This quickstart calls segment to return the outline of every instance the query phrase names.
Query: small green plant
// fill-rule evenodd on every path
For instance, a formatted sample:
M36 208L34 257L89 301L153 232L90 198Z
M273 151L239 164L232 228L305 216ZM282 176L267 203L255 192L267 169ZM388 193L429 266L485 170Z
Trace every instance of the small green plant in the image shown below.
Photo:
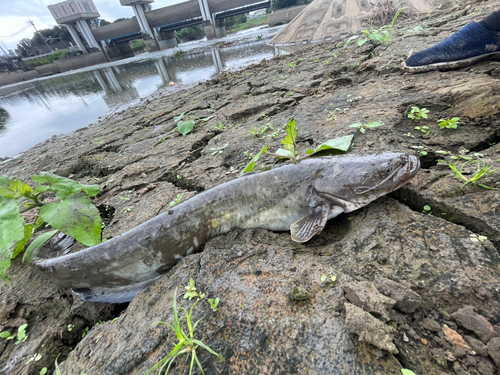
M318 58L312 61L315 63L317 63L321 60Z
M243 153L245 157L251 159L255 156L254 153L250 153L247 149L247 151L244 151Z
M430 131L429 127L427 126L419 126L415 127L415 130L418 130L425 134L426 136L429 135Z
M172 201L169 203L169 207L173 207L181 201L183 197L184 193L180 193L182 194L178 194L176 198Z
M353 96L352 94L348 94L347 96L347 100L346 101L350 103L355 102L353 101L358 101L362 99L362 96L358 95L359 96Z
M312 156L323 151L326 151L336 153L346 152L351 145L353 135L341 137L329 140L321 144L315 148L306 150L306 155L300 157L297 150L296 137L300 129L296 129L296 121L292 118L285 127L286 135L285 139L281 141L285 148L280 148L274 153L267 152L268 146L264 146L260 152L256 154L245 168L239 173L241 174L253 171L257 162L263 154L267 154L273 156L284 159L288 159L288 162L296 162Z
M416 375L413 371L406 369L401 369L403 375Z
M337 277L330 272L327 274L323 274L321 277L321 283L324 283L330 275L330 287L333 287L335 283Z
M487 165L485 161L479 158L476 160L470 160L462 164L459 168L457 164L447 163L450 168L454 173L455 176L465 183L460 187L460 191L469 183L473 185L482 187L486 189L493 190L498 190L497 188L489 187L485 185L477 182L482 178L488 174L495 173L496 171L492 169L492 165ZM475 172L471 178L466 178L463 172L463 168L467 165L474 162L478 165Z
M349 127L354 128L358 128L361 133L364 134L366 131L366 129L376 128L384 125L384 124L382 121L378 122L371 121L373 122L365 123L357 123L349 125Z
M291 62L290 64L289 62L289 67L293 69L294 68L298 65L297 64L296 62Z
M17 334L12 334L8 331L1 332L0 334L0 338L6 338L7 340L11 340L15 338L17 338L15 345L17 345L21 343L26 341L27 337L26 330L28 324L24 324L19 327L18 326L18 330Z
M99 192L99 185L85 185L66 178L43 172L38 175L32 175L31 179L39 185L34 189L19 180L0 175L0 249L0 278L10 283L7 271L10 266L11 260L23 252L28 241L33 237L36 230L46 223L54 229L35 238L25 251L23 262L30 261L34 253L59 231L73 238L84 245L91 246L101 243L101 232L102 224L98 209L92 203L90 198L96 196ZM50 203L44 203L41 195L48 192L55 193L57 200Z
M211 308L214 312L216 312L218 308L218 306L220 299L218 297L214 300L215 299L210 299L208 300L210 304Z
M192 321L192 315L195 307L201 299L198 299L192 306L189 312L183 307L177 308L176 296L177 290L174 292L173 311L173 315L174 325L164 322L158 322L153 324L163 324L169 326L176 334L178 341L179 341L168 355L147 371L145 375L150 373L160 367L158 374L162 374L166 366L166 371L163 373L166 375L175 359L181 355L187 354L187 361L191 355L190 369L189 374L191 375L193 370L195 361L203 375L204 372L196 353L198 347L201 347L217 357L223 362L225 362L224 358L202 342L203 340L195 339L194 335L196 327L202 319L193 324ZM184 318L188 329L187 334L181 324ZM181 310L186 314L181 317L178 316Z
M203 119L196 116L185 116L187 112L185 112L180 115L174 117L174 120L177 124L176 129L175 127L174 131L176 130L183 135L185 135L191 132L194 128L196 124L195 121L199 121L206 122L215 117L215 115L213 115Z
M457 117L453 117L455 118L444 120L446 119L441 119L436 122L438 122L438 126L442 129L446 128L451 129L457 129L457 126L459 123L460 118Z
M89 331L89 327L86 327L83 331L81 337L83 338L87 335Z
M427 205L424 205L423 210L422 212L429 215L432 215L432 210L431 206Z
M426 147L422 146L411 146L411 148L413 148L417 150L417 152L424 156L428 154L427 149Z
M214 125L213 129L214 128L216 130L217 130L221 131L226 129L227 128L223 125L222 120L221 122L220 120L218 125Z
M194 280L191 278L188 286L185 287L186 291L184 295L184 299L188 299L190 300L195 297L201 300L205 297L205 294L200 291L196 288Z
M214 156L214 155L223 153L224 147L225 149L228 145L228 143L225 144L225 145L217 147L214 147L210 148L210 151L212 151L211 155Z
M389 42L393 31L394 25L401 12L403 11L405 7L401 7L396 13L392 20L391 24L383 26L379 29L374 29L370 27L370 30L364 30L365 39L360 39L357 43L360 47L364 45L368 40L372 40L382 42L387 45ZM349 43L352 40L348 40ZM358 39L357 38L352 39Z
M487 238L486 236L483 236L475 234L470 234L470 240L473 242L483 242L488 239Z
M257 127L253 126L251 131L249 134L258 138L265 134L268 130L274 130L274 126L272 124L268 123L265 125L261 125L263 126Z
M71 332L75 326L72 324L68 324L67 329L70 333Z
M257 41L261 41L263 39L263 35L258 35L257 37Z
M425 108L419 109L421 108L416 107L412 107L412 108L408 115L408 118L412 119L416 121L417 121L423 118L423 119L427 119L428 117L429 110L428 110Z

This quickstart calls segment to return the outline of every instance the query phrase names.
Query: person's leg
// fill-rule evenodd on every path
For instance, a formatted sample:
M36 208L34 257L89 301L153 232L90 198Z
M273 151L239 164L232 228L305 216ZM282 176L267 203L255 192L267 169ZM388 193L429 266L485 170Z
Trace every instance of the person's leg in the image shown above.
M481 25L488 29L492 31L500 32L500 10L494 12L486 18L478 23L482 24Z
M449 69L458 68L470 65L476 62L487 59L500 58L500 10L494 12L483 20L478 23L473 22L467 25L451 36L443 41L425 50L417 53L409 57L403 64L403 69L410 72L420 72L438 69Z

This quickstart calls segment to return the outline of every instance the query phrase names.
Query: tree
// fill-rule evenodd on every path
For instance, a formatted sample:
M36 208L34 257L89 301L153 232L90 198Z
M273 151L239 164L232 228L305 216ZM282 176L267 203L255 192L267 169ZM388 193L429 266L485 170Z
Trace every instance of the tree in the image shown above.
M104 19L100 19L100 26L103 26L111 24L112 23Z
M17 51L24 57L28 57L31 46L31 40L27 38L22 38L17 45Z
M205 33L203 27L199 25L195 25L197 26L192 26L181 29L180 31L176 33L176 39L180 42L202 39L205 35Z
M226 18L224 22L225 27L228 29L230 29L235 25L247 22L247 18L245 14L241 14L241 15L234 16Z
M128 18L119 18L115 20L112 22L114 23L122 21L130 19Z

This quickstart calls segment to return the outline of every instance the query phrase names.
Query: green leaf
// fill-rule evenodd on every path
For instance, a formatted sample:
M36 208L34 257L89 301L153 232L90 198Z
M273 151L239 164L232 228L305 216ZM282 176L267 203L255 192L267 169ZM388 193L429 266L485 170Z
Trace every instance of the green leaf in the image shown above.
M357 43L359 47L363 46L368 40L369 39L361 39L360 41L359 39Z
M16 245L13 253L12 258L13 259L24 250L24 248L29 239L33 236L33 230L34 224L32 223L33 224L28 224L24 225L24 238L20 241L18 241Z
M377 122L371 121L373 122L370 122L364 125L368 128L374 128L379 127L384 125L384 123L382 122Z
M281 156L282 157L293 159L295 155L294 154L292 151L280 148L276 151L276 154Z
M16 200L3 197L0 197L0 260L1 261L9 260L10 263L16 243L24 238L24 221L19 212L19 204ZM0 265L0 275L4 274L1 266ZM3 264L4 267L7 264Z
M189 120L187 121L179 121L177 125L177 130L183 135L185 135L191 132L193 129L195 125L195 123L193 120Z
M98 209L92 203L89 197L87 197L82 191L71 195L61 202L56 202L43 206L40 210L41 217L51 226L72 237L79 242L88 246L92 246L101 243L101 220Z
M296 141L297 134L299 129L295 129L296 125L296 120L292 118L288 123L286 126L286 132L287 134L284 140L280 141L285 145L290 145L294 146Z
M181 115L177 116L174 117L174 121L177 122L181 121L184 116L186 112L183 112Z
M6 176L0 175L0 196L8 198L12 198L16 199L22 196L28 198L32 196L33 191L31 187L24 183L16 179L12 179Z
M45 367L41 369L40 374L41 375L45 375L47 372L48 371L46 367Z
M325 150L338 150L344 152L348 150L351 144L352 139L354 135L348 135L350 136L345 136L329 140L322 144L316 147L314 150L310 149L306 151L306 154L310 154Z
M36 255L36 251L42 247L48 240L58 232L58 230L53 230L48 232L47 232L40 235L32 241L30 245L28 247L23 257L22 263L28 262L31 262L34 252Z
M358 35L354 35L356 36L351 36L344 44L343 48L346 48L351 41L356 39L360 36Z
M361 123L355 123L348 126L351 128L359 128L363 126L363 124Z
M0 338L6 338L12 335L11 334L9 331L5 331L0 333Z
M95 197L99 192L99 185L86 185L70 179L44 172L40 174L31 176L32 180L39 183L49 185L40 185L35 188L35 193L42 193L48 191L55 192L57 197L60 199L64 199L68 196L83 190L89 197Z
M256 163L260 158L262 154L267 152L267 146L268 145L264 146L260 152L256 154L242 172L240 172L240 175L246 173L253 171L253 170L255 167Z
M200 121L206 122L215 117L217 116L213 115L211 116L210 116L206 118L199 118Z
M0 260L0 279L1 279L9 283L10 283L10 278L7 276L7 272L9 268L11 263L11 259L9 257L8 259Z
M401 369L403 375L416 375L413 371L406 369Z

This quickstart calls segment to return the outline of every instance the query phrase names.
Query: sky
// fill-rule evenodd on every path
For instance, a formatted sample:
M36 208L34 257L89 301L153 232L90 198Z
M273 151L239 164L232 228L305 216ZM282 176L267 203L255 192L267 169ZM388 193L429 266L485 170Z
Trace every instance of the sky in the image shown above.
M42 29L51 28L56 25L55 21L48 9L47 6L61 2L61 0L0 0L0 46L5 49L5 45L9 49L15 49L19 41L23 38L32 38L35 30L30 26L23 31L22 30L27 26L28 18L34 22L37 29ZM99 11L101 18L111 22L116 19L124 17L129 18L134 16L132 8L125 6L121 6L119 0L94 0L94 3ZM155 9L181 2L186 0L156 0L152 4ZM18 35L10 36L20 31Z

